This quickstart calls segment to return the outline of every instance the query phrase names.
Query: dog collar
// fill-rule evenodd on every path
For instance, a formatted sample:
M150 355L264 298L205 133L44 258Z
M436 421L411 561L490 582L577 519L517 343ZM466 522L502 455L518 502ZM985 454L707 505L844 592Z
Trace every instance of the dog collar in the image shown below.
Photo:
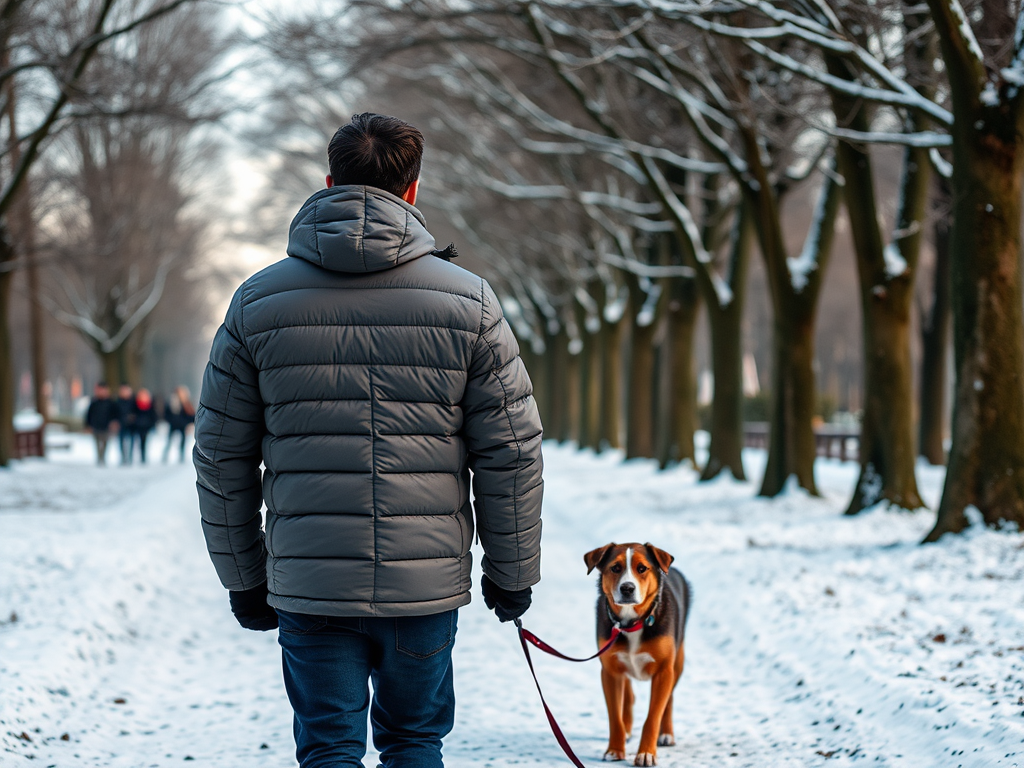
M628 626L622 625L621 620L612 613L610 606L606 604L606 610L609 618L615 626L619 627L620 631L629 633L637 631L644 627L650 627L654 625L655 621L655 616L660 600L660 593L659 598L655 603L650 613L645 618L636 620Z

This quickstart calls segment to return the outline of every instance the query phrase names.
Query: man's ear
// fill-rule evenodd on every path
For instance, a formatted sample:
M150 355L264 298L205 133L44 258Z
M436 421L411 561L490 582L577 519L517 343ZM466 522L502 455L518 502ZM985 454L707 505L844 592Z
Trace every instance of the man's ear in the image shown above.
M329 173L326 177L326 186L327 188L331 188L334 186L334 182L332 177Z
M584 561L587 567L587 573L588 575L601 564L605 557L612 548L616 546L614 542L593 550L584 555Z
M402 199L411 205L415 206L418 194L419 182L419 178L413 182L402 196Z
M671 565L675 558L670 554L646 542L645 546L649 553L652 560L656 562L662 572L667 573Z

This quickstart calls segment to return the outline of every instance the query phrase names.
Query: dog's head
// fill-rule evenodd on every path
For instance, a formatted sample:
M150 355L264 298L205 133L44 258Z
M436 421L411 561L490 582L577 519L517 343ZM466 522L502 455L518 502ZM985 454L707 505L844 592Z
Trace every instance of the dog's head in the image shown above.
M584 555L588 575L596 568L601 574L600 587L607 600L615 606L636 606L638 611L657 596L661 579L667 572L674 559L672 555L650 544L629 543L625 544L612 543L591 551Z

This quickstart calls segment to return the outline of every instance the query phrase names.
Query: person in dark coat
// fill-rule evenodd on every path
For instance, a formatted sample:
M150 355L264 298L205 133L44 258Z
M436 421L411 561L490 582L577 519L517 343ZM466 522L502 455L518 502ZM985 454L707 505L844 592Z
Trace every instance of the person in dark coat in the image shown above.
M134 423L135 413L135 402L133 388L126 384L121 384L118 391L118 397L115 403L117 411L119 445L122 465L130 465L132 461L133 446L135 434Z
M212 346L196 416L194 459L203 525L209 551L238 623L251 630L279 629L285 684L294 713L295 751L301 768L362 764L368 711L384 768L440 768L441 746L454 721L452 657L459 608L470 601L474 531L483 547L481 586L485 602L503 622L520 617L530 605L532 586L539 581L542 489L541 423L517 342L487 281L445 260L415 206L424 137L417 129L395 118L363 113L338 130L329 144L327 188L309 197L291 224L287 257L245 281L235 294ZM264 533L259 510L268 506Z
M133 411L133 430L139 447L140 463L146 464L146 450L148 435L155 428L157 420L157 414L151 394L146 388L140 388L136 394Z
M85 416L85 426L93 434L96 445L98 466L106 466L106 453L111 427L116 428L119 414L116 404L110 399L111 392L108 385L104 382L100 382L96 386Z
M177 434L179 440L179 447L180 461L185 462L185 451L186 431L195 421L195 413L188 388L179 385L169 397L163 411L163 419L168 423L168 436L163 455L163 462L167 464L173 440Z

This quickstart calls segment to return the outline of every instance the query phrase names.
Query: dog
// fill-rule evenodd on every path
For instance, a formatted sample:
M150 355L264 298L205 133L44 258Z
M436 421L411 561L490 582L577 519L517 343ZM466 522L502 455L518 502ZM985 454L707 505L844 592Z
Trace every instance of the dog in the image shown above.
M632 730L634 695L630 678L640 681L650 680L652 685L649 711L643 727L634 766L656 766L657 747L675 745L672 717L673 691L682 674L684 665L684 634L691 601L691 587L681 572L671 566L674 556L648 543L611 544L589 551L584 557L588 575L596 568L600 574L597 608L597 645L602 648L609 640L615 623L625 630L643 627L619 635L614 645L601 657L603 689L609 716L609 741L604 761L620 761L626 758L626 741Z

